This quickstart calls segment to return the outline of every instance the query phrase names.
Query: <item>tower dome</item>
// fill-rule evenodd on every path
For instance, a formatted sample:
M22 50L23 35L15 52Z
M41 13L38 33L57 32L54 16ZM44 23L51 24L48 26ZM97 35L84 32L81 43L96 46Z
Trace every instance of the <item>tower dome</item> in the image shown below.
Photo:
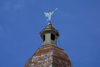
M46 29L50 28L55 29L55 27L53 27L51 23L47 23L49 24L44 28Z
M31 57L27 62L24 67L72 67L71 61L70 60L68 56L64 50L56 46L48 44L49 45L45 45L39 48L33 56L31 56Z

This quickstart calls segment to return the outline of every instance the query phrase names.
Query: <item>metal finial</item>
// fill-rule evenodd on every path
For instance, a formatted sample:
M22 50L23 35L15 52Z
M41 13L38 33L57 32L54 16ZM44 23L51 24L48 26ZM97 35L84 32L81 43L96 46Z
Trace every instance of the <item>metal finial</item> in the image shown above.
M50 23L48 23L48 25L53 25Z

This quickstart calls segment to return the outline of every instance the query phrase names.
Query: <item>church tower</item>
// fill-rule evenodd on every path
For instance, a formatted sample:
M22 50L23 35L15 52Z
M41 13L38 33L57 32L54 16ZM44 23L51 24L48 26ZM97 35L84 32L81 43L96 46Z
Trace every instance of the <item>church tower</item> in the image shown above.
M51 23L48 23L48 24L40 33L42 40L42 46L34 53L36 54L33 54L29 60L27 62L24 67L72 67L71 61L70 60L68 56L65 51L61 48L57 46L57 38L59 37L59 33L58 32L55 28L56 27L53 27Z

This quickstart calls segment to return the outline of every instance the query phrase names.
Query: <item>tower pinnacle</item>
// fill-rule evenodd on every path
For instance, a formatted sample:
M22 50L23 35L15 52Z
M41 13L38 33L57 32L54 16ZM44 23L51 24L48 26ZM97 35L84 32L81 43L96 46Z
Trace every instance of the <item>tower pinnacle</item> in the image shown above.
M48 25L52 25L49 21Z

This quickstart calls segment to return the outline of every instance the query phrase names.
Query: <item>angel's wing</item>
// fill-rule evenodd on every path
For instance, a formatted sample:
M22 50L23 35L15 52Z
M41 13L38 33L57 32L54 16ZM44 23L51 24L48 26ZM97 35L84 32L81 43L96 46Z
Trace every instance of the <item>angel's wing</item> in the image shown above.
M49 17L49 13L44 12L45 16L48 17Z

